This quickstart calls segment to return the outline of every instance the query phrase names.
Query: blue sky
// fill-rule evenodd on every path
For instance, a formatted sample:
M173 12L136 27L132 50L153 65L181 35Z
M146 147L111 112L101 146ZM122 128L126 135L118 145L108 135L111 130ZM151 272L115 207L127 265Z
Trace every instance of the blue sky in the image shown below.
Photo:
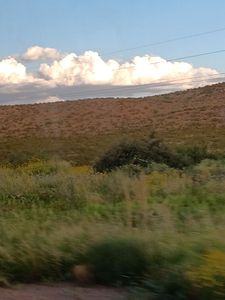
M225 49L225 31L219 32L213 34L171 43L116 53L110 52L187 35L225 27L225 1L219 0L141 0L137 1L127 0L40 0L0 0L0 36L1 40L0 57L24 53L26 49L35 45L54 48L63 53L75 53L79 55L88 50L97 51L104 60L112 58L119 62L129 60L137 55L142 56L146 54L157 56L167 59L204 52ZM209 67L221 72L225 71L225 53L221 54L196 58L186 60L196 67ZM32 62L35 67L38 62ZM31 68L31 63L27 68Z
M224 27L225 1L219 0L156 0L141 0L137 1L127 0L56 0L0 0L0 32L1 40L0 55L7 55L20 52L33 45L38 45L57 48L63 51L73 51L80 53L86 50L96 50L100 53L107 53L118 49L122 49L184 35ZM161 46L156 46L139 50L135 52L125 52L119 56L123 58L135 54L153 53L168 57L176 57L185 54L225 48L225 32L219 33ZM221 68L221 59L225 58L224 54L217 56L195 60Z

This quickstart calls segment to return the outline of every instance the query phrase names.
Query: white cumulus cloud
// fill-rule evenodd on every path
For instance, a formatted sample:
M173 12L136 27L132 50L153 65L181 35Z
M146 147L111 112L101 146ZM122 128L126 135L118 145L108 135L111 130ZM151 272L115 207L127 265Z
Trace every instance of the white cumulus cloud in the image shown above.
M31 78L28 74L27 76L26 68L23 64L18 62L15 58L10 57L0 61L0 84L16 84L28 81L32 80L31 79Z
M195 67L189 63L180 61L169 61L161 57L154 55L135 56L132 60L121 62L114 59L104 60L97 52L91 51L87 51L80 55L73 53L62 53L56 49L35 46L28 49L24 54L0 59L0 103L37 103L62 101L68 99L75 99L97 97L121 97L144 96L169 92L184 89L225 81L215 69L202 67ZM29 61L38 61L34 64L29 64Z
M82 55L78 56L74 53L70 53L60 60L54 61L52 65L46 64L41 64L39 71L47 78L53 80L57 83L70 86L74 85L91 84L102 84L111 83L113 80L113 73L114 69L118 68L119 64L115 61L111 60L107 62L103 61L101 57L96 52L88 51Z
M55 60L52 64L41 64L39 71L47 80L52 80L57 84L69 86L78 85L95 85L99 84L120 85L132 85L147 84L162 80L173 80L185 78L189 78L190 84L192 80L198 76L204 76L217 74L217 71L209 68L194 68L191 64L183 62L170 62L160 57L147 55L141 57L139 56L134 57L130 62L120 64L115 60L104 61L97 52L88 51L81 55L78 56L74 53L69 54L59 60Z
M33 61L36 60L53 59L58 59L62 56L61 55L58 50L57 50L54 48L46 48L38 46L35 46L28 48L26 52L22 55L22 58L29 61L29 60Z

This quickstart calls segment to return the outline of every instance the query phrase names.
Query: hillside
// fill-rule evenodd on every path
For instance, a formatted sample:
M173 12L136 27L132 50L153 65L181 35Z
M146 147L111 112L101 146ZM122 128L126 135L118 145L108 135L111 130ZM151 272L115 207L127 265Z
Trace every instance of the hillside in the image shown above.
M1 161L23 159L21 156L50 156L58 155L65 159L69 159L79 163L87 163L97 157L108 145L125 136L141 136L147 134L150 130L154 130L166 140L172 144L183 143L201 143L208 144L209 148L220 151L225 148L225 83L206 87L152 97L117 99L110 98L104 99L94 99L41 104L6 106L0 106L0 147Z

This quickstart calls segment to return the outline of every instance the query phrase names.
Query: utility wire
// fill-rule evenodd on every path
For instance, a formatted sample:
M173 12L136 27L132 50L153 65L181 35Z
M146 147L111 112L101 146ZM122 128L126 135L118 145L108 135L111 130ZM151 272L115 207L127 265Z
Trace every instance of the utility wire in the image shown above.
M215 54L217 54L225 52L225 49L221 49L221 50L212 51L208 52L205 52L197 54L187 56L176 58L170 59L166 61L172 61L186 59L193 58L197 57L210 55Z
M147 88L152 89L157 88L168 87L172 87L170 88L177 86L177 84L191 84L198 83L206 81L211 82L220 82L224 80L225 80L225 72L215 74L202 76L201 77L197 76L193 77L185 77L181 79L160 81L153 83L138 85L115 86L96 88L89 89L85 89L85 86L83 91L71 92L70 94L74 96L82 96L85 92L88 94L98 92L110 92L110 91L119 93L124 91L141 92L141 88ZM192 80L195 79L197 80ZM150 89L149 92L151 91Z
M173 58L169 59L163 59L160 61L153 62L149 62L148 65L154 65L167 62L181 61L179 60L194 58L204 56L208 56L208 55L224 53L225 51L225 49L221 49L219 50L207 52L204 52L191 55L180 57ZM123 67L123 65L117 70L125 69L129 69L134 68L137 66L133 63L134 64L130 63L132 64L128 66L124 65Z
M102 55L107 55L112 54L125 52L135 50L149 47L159 45L161 45L177 41L193 38L211 34L219 32L225 31L225 27L221 27L223 28L220 28L213 30L202 32L189 35L187 35L175 38L164 40L162 41L145 44L133 47L121 49L113 51L102 53Z

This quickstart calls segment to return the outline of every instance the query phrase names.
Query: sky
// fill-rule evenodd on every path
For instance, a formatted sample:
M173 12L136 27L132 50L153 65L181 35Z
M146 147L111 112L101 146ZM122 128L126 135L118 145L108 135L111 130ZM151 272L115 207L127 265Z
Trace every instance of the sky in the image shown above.
M220 73L225 72L225 52L189 58L179 59L188 56L225 49L225 1L221 0L138 0L38 0L0 0L0 104L30 103L39 102L51 102L91 97L124 96L143 96L199 86L223 80ZM160 42L205 32L224 29L213 33L160 44Z

